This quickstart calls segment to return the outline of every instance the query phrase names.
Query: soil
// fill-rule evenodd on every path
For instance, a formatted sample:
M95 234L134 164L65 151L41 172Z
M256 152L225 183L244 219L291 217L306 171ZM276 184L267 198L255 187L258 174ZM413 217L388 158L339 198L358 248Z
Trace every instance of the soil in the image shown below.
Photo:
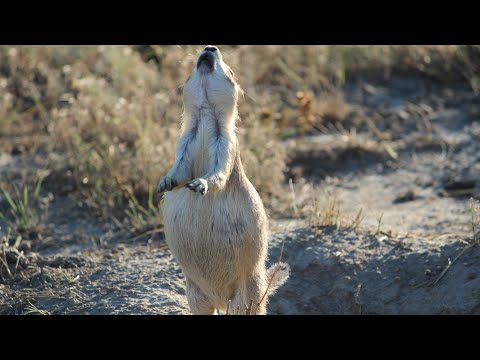
M480 103L477 96L466 86L447 87L424 79L403 78L346 84L344 97L357 108L356 116L379 116L378 129L383 132L396 125L404 133L394 152L353 150L340 146L343 135L312 135L298 141L291 153L290 173L336 195L343 211L354 216L362 209L363 222L354 229L310 225L308 219L271 219L270 263L277 261L283 243L284 249L282 259L291 265L291 277L270 300L268 314L480 314L480 246L469 247L474 238L468 204L470 197L480 199ZM182 274L166 245L161 233L132 237L112 224L112 219L102 218L67 191L55 196L50 192L42 195L45 203L38 230L24 235L22 257L10 249L4 254L11 273L2 268L0 281L0 314L189 314ZM0 153L0 178L16 179L22 171L41 167L41 160L33 158L25 160L17 154ZM302 181L294 181L294 190L301 192ZM461 255L445 273L446 266L463 251ZM1 201L0 211L5 210L6 203ZM358 138L366 136L360 127ZM0 235L6 225L0 221Z

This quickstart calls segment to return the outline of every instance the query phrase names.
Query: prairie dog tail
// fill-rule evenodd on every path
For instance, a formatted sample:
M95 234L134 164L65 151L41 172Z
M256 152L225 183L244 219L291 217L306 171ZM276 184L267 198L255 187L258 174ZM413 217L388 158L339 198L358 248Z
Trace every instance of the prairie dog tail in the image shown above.
M268 295L274 294L279 287L284 284L289 277L290 273L290 266L286 263L282 262L278 262L270 267L267 271L267 283L269 284L268 291Z

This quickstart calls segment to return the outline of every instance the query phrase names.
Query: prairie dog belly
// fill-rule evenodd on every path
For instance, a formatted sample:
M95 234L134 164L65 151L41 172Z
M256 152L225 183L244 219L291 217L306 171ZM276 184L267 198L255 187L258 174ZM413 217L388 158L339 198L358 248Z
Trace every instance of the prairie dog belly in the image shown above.
M255 269L265 258L267 249L266 242L267 231L265 215L258 208L258 200L244 189L226 189L221 193L202 196L184 188L165 193L163 208L166 240L170 249L186 275L213 298L220 302L230 299L235 288L235 284L240 277L249 275L240 273L241 269Z

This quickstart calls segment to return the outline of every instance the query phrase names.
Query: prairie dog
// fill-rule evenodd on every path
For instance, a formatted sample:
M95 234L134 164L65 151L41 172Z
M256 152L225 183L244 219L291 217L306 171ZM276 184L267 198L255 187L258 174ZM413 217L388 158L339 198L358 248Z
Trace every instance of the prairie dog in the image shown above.
M159 182L158 191L164 192L163 207L165 233L168 246L181 267L186 280L186 295L192 314L217 314L223 312L246 314L245 305L253 304L253 310L248 313L265 314L268 297L288 279L290 266L282 262L266 269L268 233L268 220L261 198L246 176L242 166L235 126L237 118L237 104L240 88L236 82L233 71L223 61L218 47L208 46L199 54L195 68L184 86L183 95L184 109L181 135L177 143L176 159L171 169Z

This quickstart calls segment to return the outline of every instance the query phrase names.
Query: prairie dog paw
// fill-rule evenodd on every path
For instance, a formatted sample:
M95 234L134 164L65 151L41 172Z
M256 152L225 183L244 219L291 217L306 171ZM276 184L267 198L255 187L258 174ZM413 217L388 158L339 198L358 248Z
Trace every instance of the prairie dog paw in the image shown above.
M207 181L201 178L196 178L198 179L195 179L185 185L187 187L192 191L201 193L202 195L206 194L208 190L208 186Z
M160 193L165 191L169 191L173 189L173 188L177 186L177 181L171 177L165 176L166 177L162 177L159 183L157 190Z

